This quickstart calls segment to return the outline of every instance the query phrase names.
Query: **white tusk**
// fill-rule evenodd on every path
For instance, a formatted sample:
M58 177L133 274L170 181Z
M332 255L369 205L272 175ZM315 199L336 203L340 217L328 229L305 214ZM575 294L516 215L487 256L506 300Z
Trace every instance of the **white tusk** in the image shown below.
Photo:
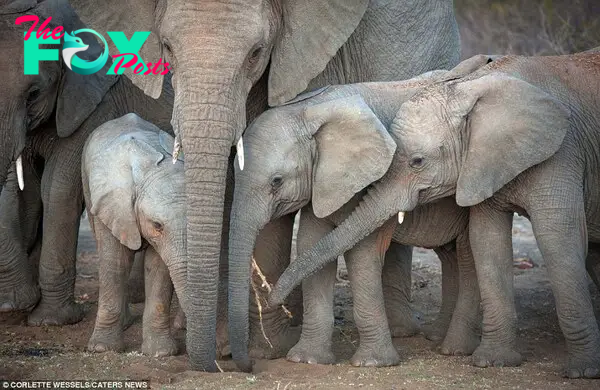
M240 137L236 147L238 160L239 166L241 171L243 171L244 167L244 154L243 137Z
M398 223L401 224L402 224L404 219L405 214L406 213L401 211L401 212L398 213Z
M16 161L16 167L18 183L20 190L23 191L24 187L23 167L22 162L22 157L23 156L19 155Z
M172 162L174 165L177 161L181 150L181 144L178 139L175 139L173 149L172 157Z

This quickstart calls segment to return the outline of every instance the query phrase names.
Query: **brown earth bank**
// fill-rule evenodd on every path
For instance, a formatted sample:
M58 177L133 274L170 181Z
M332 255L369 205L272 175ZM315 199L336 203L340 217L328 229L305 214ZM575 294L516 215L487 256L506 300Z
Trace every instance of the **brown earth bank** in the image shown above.
M358 343L358 337L352 318L352 302L344 267L340 267L341 278L336 290L336 310L335 353L338 358L337 365L311 365L290 363L285 360L257 361L254 374L237 373L231 360L219 361L223 373L211 374L189 371L186 354L165 358L150 358L141 354L141 315L143 304L132 305L138 320L125 332L126 352L97 354L85 352L85 347L93 329L98 297L97 258L87 222L83 221L79 248L76 296L88 309L85 320L75 325L59 327L27 327L25 313L0 313L0 379L38 380L79 379L150 379L152 388L212 389L343 389L359 387L378 389L435 389L439 388L526 389L599 389L600 381L567 380L560 374L567 356L564 341L558 325L553 299L546 272L528 222L522 218L516 218L514 226L514 256L519 264L535 264L529 269L514 268L518 318L518 345L526 360L522 367L481 369L471 366L469 357L448 357L437 354L435 344L421 336L393 340L403 359L399 366L387 368L357 368L350 366L348 362ZM440 303L440 269L438 260L432 251L416 248L413 269L413 304L423 323L432 322ZM594 285L590 284L598 319L600 311L600 295ZM183 330L176 334L183 350L185 337Z

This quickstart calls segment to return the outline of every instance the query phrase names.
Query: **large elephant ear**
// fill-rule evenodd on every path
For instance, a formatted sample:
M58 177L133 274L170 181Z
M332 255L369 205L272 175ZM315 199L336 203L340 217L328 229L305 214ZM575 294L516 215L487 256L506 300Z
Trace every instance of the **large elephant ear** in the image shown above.
M326 65L355 30L362 18L369 4L369 0L283 0L283 28L276 40L272 53L269 77L268 97L270 106L277 106L293 98L306 89L310 81L325 69Z
M110 76L106 74L109 68L108 64L96 73L89 75L81 75L70 70L63 64L64 72L59 90L56 106L56 120L57 132L60 137L67 137L77 130L98 106L107 92L118 79L116 76ZM63 26L68 33L86 27L77 16L67 0L41 1L38 8L39 15L44 18L52 17L50 27ZM77 55L86 60L94 60L102 54L104 48L92 34L83 34L79 37L90 47L85 51Z
M142 242L134 207L136 192L136 183L140 178L146 172L164 158L163 154L149 144L131 134L124 134L110 143L110 145L100 153L94 155L84 164L87 168L90 194L89 207L91 214L99 218L102 223L109 228L114 236L124 245L133 250L139 249ZM95 131L103 131L99 129Z
M71 0L71 4L83 22L96 31L105 36L107 31L123 31L129 40L136 31L150 31L151 33L138 53L145 62L155 62L162 57L162 49L156 23L157 10L165 6L165 0L103 0L100 5L97 0ZM141 73L135 76L132 69L126 69L124 73L132 82L149 96L156 99L160 96L162 89L163 75L145 75ZM119 53L111 40L107 39L111 53Z
M497 191L525 170L550 158L560 147L570 124L570 111L559 101L543 90L522 80L500 73L493 73L476 79L455 84L456 96L462 99L458 115L464 116L466 121L465 135L468 139L468 144L458 178L456 194L457 204L464 207L475 205L490 197Z
M396 149L396 145L384 126L371 109L358 94L350 97L340 98L307 107L304 113L304 121L310 129L316 142L317 155L314 160L313 169L312 202L314 214L320 218L327 216L340 208L357 193L383 176L389 167Z

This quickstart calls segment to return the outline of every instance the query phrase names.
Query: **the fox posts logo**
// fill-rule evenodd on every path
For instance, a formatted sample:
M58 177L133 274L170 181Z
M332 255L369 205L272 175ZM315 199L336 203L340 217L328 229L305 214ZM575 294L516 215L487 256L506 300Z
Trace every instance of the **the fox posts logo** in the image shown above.
M20 16L14 21L18 25L27 22L34 22L24 35L24 73L28 75L37 75L39 71L39 61L59 61L58 49L51 49L41 48L40 45L59 45L61 38L65 38L62 49L62 57L67 67L74 72L84 75L89 75L100 71L108 61L109 53L108 43L102 35L91 29L79 29L70 33L64 32L64 28L60 25L51 31L47 26L52 18L47 19L36 29L40 19L33 15ZM122 74L126 68L132 68L134 74L155 75L161 74L165 76L169 71L169 64L160 59L155 63L145 63L138 53L150 34L150 31L136 31L129 40L123 32L106 32L120 53L112 56L115 61L106 73L111 75ZM77 34L88 33L95 35L102 42L104 49L101 55L94 60L85 60L78 57L77 53L85 52L89 48Z

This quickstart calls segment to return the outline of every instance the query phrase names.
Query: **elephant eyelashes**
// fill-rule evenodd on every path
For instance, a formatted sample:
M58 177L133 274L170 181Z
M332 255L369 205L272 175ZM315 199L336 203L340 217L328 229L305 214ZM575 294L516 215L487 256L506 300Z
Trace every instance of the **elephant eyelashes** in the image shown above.
M423 166L424 162L424 158L419 156L417 157L415 157L410 160L409 165L412 168L416 168L414 169L420 168Z

